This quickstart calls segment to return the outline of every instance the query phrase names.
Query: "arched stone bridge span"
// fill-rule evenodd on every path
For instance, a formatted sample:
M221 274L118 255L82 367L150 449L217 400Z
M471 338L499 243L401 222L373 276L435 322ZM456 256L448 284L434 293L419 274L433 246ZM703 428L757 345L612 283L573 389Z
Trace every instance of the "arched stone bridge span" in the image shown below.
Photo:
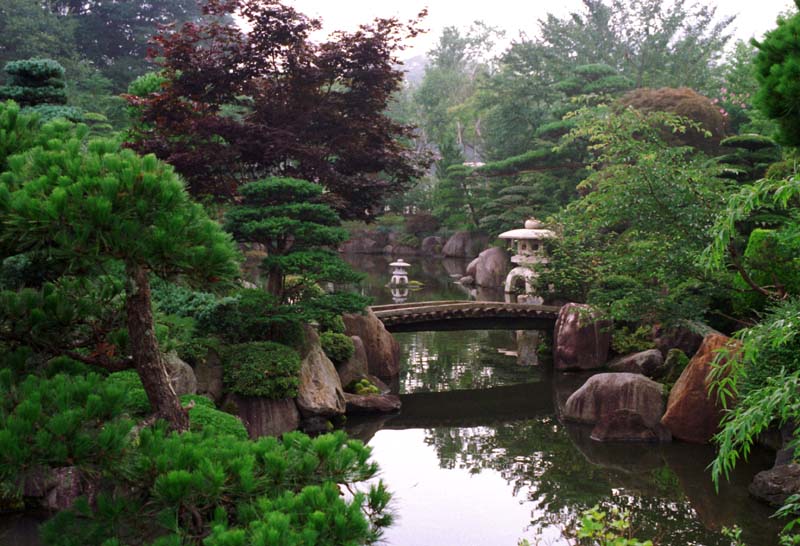
M499 302L462 301L435 301L373 306L372 310L390 332L434 331L484 329L527 330L537 330L550 329L554 326L560 307Z

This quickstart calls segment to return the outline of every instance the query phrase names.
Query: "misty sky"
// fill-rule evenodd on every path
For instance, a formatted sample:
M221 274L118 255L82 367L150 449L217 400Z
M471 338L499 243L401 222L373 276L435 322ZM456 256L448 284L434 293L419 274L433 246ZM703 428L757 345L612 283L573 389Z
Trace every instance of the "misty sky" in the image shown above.
M425 25L431 32L416 39L404 57L423 53L430 49L438 37L443 27L451 25L466 28L477 19L506 30L508 38L514 38L521 30L532 36L536 34L537 20L549 12L562 16L572 11L580 11L581 0L557 0L551 1L531 0L323 0L285 0L305 15L322 17L327 31L340 29L348 30L375 17L397 16L403 19L409 19L426 6L429 12ZM793 4L790 0L719 0L709 2L718 6L717 15L738 15L734 23L736 37L746 39L753 36L760 37L764 31L773 28L777 15Z

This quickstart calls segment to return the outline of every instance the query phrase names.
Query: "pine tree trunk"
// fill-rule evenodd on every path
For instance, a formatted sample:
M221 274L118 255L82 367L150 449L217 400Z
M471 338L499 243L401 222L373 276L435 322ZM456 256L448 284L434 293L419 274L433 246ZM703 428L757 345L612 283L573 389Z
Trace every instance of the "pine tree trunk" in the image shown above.
M147 271L138 264L127 264L126 269L127 276L126 291L126 309L129 338L134 364L139 375L152 408L155 408L156 415L168 421L174 430L183 431L189 428L188 414L182 407L179 399L171 385L155 336L151 300L151 293Z
M280 268L270 268L267 273L267 291L274 296L280 301L282 301L283 295L283 274Z

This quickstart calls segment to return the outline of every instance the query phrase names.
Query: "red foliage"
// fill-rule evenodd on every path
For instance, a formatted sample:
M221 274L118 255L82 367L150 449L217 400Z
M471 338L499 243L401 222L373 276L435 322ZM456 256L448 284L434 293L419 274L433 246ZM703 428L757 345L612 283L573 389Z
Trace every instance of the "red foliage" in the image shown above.
M320 23L275 0L208 0L204 7L204 21L165 28L155 38L151 56L161 68L168 81L161 91L144 98L126 97L142 112L129 145L140 152L153 153L174 166L185 178L192 194L231 198L239 184L269 175L291 176L321 183L328 191L324 197L346 217L367 218L388 194L404 189L407 183L422 173L429 160L401 144L415 128L394 122L384 113L392 95L403 84L396 53L403 49L402 40L417 35L419 19L404 24L395 19L378 19L352 33L336 32L326 43L311 42L310 33L320 28ZM234 13L249 31L245 33L231 20Z
M711 100L691 89L685 88L642 88L633 90L625 94L618 102L623 106L631 106L636 109L646 112L657 111L669 112L697 122L706 130L710 132L712 136L708 137L694 130L690 130L684 135L665 134L666 141L677 144L693 146L709 153L718 152L720 140L725 137L725 120L719 108Z

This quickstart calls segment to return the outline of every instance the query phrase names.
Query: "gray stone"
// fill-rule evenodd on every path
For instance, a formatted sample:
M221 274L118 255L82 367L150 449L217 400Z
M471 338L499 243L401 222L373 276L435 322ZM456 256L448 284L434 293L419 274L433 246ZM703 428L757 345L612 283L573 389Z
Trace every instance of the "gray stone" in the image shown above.
M337 367L337 372L339 376L342 387L346 388L351 383L367 377L368 373L368 366L366 350L363 342L359 336L351 336L354 346L354 350L353 354L349 360Z
M306 345L300 371L298 394L296 399L297 405L303 417L318 416L327 417L344 414L345 410L344 392L336 368L324 352L319 341L319 337L313 328L306 327Z
M391 394L382 394L362 395L345 393L346 405L348 414L358 414L389 413L399 411L401 406L401 402L399 396Z
M662 373L664 360L661 353L657 348L635 353L619 357L609 362L607 367L610 371L617 372L639 373L651 378L656 378L658 374Z
M176 351L171 351L162 356L172 386L178 396L197 393L198 383L194 371L191 366L179 358Z
M193 367L197 383L197 394L209 395L216 403L222 400L224 393L223 375L224 371L220 356L213 348L209 348L206 355L196 361Z
M554 336L554 367L559 370L591 370L603 367L607 361L611 338L611 322L607 320L601 320L597 312L588 305L570 303L563 306L560 311L555 325Z
M250 437L254 439L263 436L279 436L284 433L297 429L300 423L300 414L294 399L290 398L278 400L273 400L262 397L252 397L232 394L227 397L224 408L235 410L245 426Z
M421 243L421 252L426 255L437 255L441 253L444 242L443 237L435 236L428 236L423 239Z
M641 414L628 409L619 409L600 418L591 433L591 440L603 442L645 442L666 443L671 441L671 436L668 430L662 424L649 425L645 422Z
M703 342L704 337L710 334L719 334L721 333L704 324L694 321L687 321L667 329L659 324L653 327L653 336L656 346L662 353L665 357L670 349L680 349L689 357L693 356Z
M399 355L400 350L399 345L390 332L388 332L383 324L370 309L364 314L344 314L345 331L347 335L360 337L364 344L367 356L368 372L382 378L391 378L399 375L400 366Z
M470 275L466 275L466 276L461 277L458 282L462 285L465 286L474 286L475 282L474 277Z
M86 496L92 503L96 495L97 488L95 483L87 479L78 467L73 466L54 468L42 468L29 474L25 479L22 489L22 493L24 497L37 499L42 507L48 510L55 511L65 510L71 507L79 497Z
M655 427L660 421L664 413L665 405L662 385L640 374L624 373L602 373L590 377L584 385L570 396L564 408L564 419L593 425L618 410L628 410L641 416L642 422L648 427Z
M478 265L480 261L480 256L479 256L470 261L466 268L465 272L466 276L469 276L475 278L477 271Z
M443 256L452 257L472 258L478 255L482 248L486 246L488 239L484 234L462 231L456 233L448 239L442 250Z
M800 493L800 464L794 463L790 463L757 473L748 489L751 495L772 505L777 506L781 506L789 496Z
M505 279L510 269L510 259L506 251L498 247L491 247L481 252L477 259L478 261L474 277L477 285L485 287L500 287L504 285Z

